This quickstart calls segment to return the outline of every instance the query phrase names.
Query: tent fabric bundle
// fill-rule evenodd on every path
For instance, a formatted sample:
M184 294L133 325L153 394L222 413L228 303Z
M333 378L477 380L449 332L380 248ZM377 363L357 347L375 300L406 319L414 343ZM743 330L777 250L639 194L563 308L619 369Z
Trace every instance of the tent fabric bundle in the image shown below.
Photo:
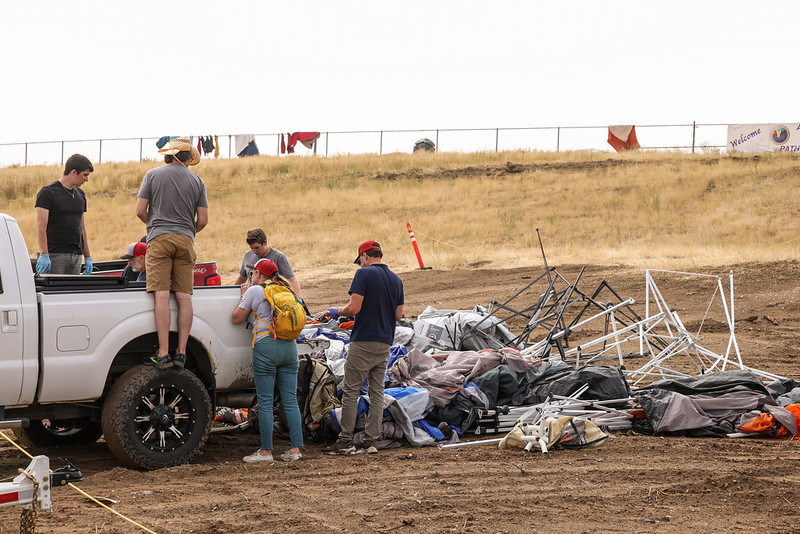
M541 362L532 363L524 360L514 351L480 351L451 351L447 352L437 351L430 355L413 348L404 358L398 360L388 371L389 383L398 385L422 387L430 390L435 406L444 407L452 401L460 389L464 388L468 381L502 364L508 365L515 372L526 372L539 366ZM490 408L487 398L485 408Z
M570 368L570 372L550 378L547 382L530 386L523 397L514 399L516 404L534 404L544 402L547 398L557 395L568 396L584 385L589 387L583 394L581 398L601 400L608 400L626 398L630 396L630 388L621 370L617 367L605 366L591 366L574 370Z
M784 378L776 380L768 384L766 387L769 392L780 406L787 406L800 403L800 382L793 379Z
M618 153L627 150L632 150L639 149L640 146L636 137L635 126L633 125L617 125L608 127L608 142Z
M489 315L486 309L480 306L475 306L472 311L454 310L439 310L429 305L418 317L419 321L423 321L442 328L443 334L437 343L443 347L456 350L467 350L500 349L511 346L515 337L502 320L495 316Z
M546 418L542 432L547 449L578 449L586 447L596 447L604 443L609 436L593 422L585 418L569 416L562 417L550 417ZM526 448L531 442L524 437L532 435L539 430L531 425L522 424L517 426L502 438L497 447L501 449Z
M695 377L659 381L633 392L632 396L640 403L646 415L645 419L637 421L633 426L637 431L648 434L669 433L682 435L723 437L762 413L772 414L793 435L797 435L797 424L795 416L788 410L778 405L756 374L746 370L713 372Z

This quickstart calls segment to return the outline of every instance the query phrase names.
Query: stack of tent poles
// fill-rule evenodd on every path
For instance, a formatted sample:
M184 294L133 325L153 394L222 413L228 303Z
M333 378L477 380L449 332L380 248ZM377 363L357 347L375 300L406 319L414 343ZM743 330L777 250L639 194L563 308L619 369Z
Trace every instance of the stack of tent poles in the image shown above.
M632 398L602 400L583 400L579 398L590 386L584 385L569 397L554 395L540 404L508 407L498 407L484 412L472 432L477 435L487 434L507 433L521 426L531 438L530 443L526 450L530 450L530 445L537 442L545 453L547 444L542 438L546 430L546 420L551 417L564 417L569 416L589 420L605 431L621 430L630 428L633 417L630 411L610 407L627 404ZM483 444L499 443L502 438L439 445L440 449L455 448Z

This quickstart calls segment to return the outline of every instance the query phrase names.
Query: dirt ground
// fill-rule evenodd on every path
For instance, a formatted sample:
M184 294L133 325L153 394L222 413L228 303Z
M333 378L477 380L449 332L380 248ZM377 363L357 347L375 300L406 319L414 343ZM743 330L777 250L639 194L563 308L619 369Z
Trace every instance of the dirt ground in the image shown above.
M550 532L714 532L747 531L798 532L800 516L796 504L800 498L800 451L798 442L767 439L723 439L650 437L620 430L597 449L527 453L484 445L444 450L435 447L391 449L375 456L333 457L320 454L322 444L307 444L302 462L248 465L240 459L259 447L256 433L213 434L201 455L191 464L149 472L123 468L101 441L93 446L30 451L48 454L55 469L67 458L81 469L85 479L76 485L92 496L116 499L113 509L156 533L468 532L493 533ZM745 365L791 378L800 378L800 263L784 262L703 268L691 272L724 276L726 292L728 270L734 271L737 339ZM410 272L402 274L406 291L406 316L414 318L428 305L443 309L470 309L475 305L506 301L542 273L541 267L483 271L477 266L471 270ZM145 531L89 501L69 487L53 490L57 512L38 514L38 532L66 533L79 532L125 533ZM667 274L657 286L687 325L702 319L707 306L708 279ZM623 297L635 297L637 310L644 311L644 270L619 267L587 267L579 286L586 290L605 280ZM313 312L345 302L348 281L305 281L304 292ZM0 440L0 478L11 479L28 460L4 440ZM1 508L0 533L19 532L19 508ZM524 293L512 302L514 310L533 303L537 295ZM557 267L564 277L574 281L580 266ZM288 444L279 440L275 446L279 452Z

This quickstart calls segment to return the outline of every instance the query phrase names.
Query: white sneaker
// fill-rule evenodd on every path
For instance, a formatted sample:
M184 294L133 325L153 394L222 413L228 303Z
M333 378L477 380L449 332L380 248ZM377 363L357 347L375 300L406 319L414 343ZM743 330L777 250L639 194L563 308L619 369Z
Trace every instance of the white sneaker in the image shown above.
M272 454L264 455L261 454L261 448L254 453L248 456L243 457L243 461L248 463L263 462L270 462L274 461Z
M290 462L299 460L303 457L301 453L291 453L291 452L287 450L280 457L281 460L286 462Z

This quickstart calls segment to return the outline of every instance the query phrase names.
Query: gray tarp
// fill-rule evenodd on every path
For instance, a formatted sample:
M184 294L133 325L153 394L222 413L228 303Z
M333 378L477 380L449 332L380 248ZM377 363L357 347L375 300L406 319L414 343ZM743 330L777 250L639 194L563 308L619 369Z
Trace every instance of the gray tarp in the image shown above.
M473 382L486 394L491 406L531 404L524 401L537 386L572 372L572 367L559 360L545 360L542 365L524 373L518 373L506 365L500 365L475 378Z
M530 385L524 398L514 398L514 404L536 404L545 402L547 398L555 395L570 397L579 389L585 385L590 387L579 397L583 399L604 400L625 399L630 396L630 389L621 369L611 366L589 366L572 371L562 376L552 378L545 383L538 383Z
M647 416L646 422L639 423L636 427L639 431L660 433L675 432L692 435L723 435L734 430L737 426L750 419L758 412L766 412L771 414L794 435L798 434L795 416L783 408L776 406L776 402L757 376L749 371L739 370L720 372L672 380L659 381L632 393L639 402Z

